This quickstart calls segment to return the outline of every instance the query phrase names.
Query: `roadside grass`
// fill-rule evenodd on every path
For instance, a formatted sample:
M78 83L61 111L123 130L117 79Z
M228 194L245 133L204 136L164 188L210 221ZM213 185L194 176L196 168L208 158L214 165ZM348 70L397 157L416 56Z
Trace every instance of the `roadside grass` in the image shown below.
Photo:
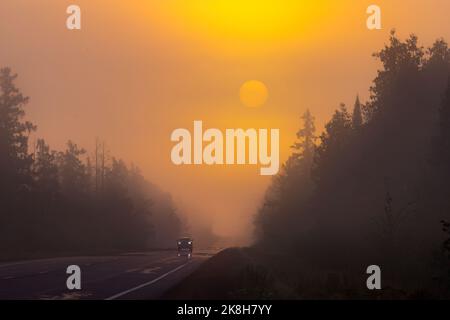
M342 270L322 268L309 264L300 257L285 253L272 253L254 248L230 248L222 251L204 263L193 273L163 296L164 299L190 299L215 300L219 299L258 300L274 300L281 299L296 300L300 299L353 300L361 299L368 300L378 299L382 300L429 299L435 297L429 291L419 288L407 292L392 285L388 281L384 281L382 290L368 290L366 286L367 275L364 270Z

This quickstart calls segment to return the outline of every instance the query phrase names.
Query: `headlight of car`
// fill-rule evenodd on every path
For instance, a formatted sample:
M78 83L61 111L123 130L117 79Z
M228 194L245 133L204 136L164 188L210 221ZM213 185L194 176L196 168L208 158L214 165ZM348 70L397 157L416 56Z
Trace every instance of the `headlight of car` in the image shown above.
M181 242L178 242L178 245L181 245Z
M190 244L192 244L192 241L187 242Z

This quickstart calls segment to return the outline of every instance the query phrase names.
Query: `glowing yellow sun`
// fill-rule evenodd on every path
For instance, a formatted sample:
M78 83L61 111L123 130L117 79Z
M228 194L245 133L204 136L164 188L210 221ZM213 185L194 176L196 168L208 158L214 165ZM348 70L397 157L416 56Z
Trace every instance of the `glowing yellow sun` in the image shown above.
M268 90L266 86L263 82L255 80L251 80L244 83L240 88L240 99L243 105L253 108L259 107L263 105L267 101L268 95Z

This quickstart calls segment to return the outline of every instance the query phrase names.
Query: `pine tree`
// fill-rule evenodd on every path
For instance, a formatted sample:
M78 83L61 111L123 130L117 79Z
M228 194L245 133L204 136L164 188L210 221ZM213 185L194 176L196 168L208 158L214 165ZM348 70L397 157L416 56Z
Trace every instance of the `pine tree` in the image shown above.
M61 185L64 194L69 195L76 195L81 193L85 193L89 188L89 183L88 176L86 171L86 167L83 163L80 157L86 153L85 149L80 148L75 144L69 140L67 144L67 148L65 152L61 152L59 155L60 164L59 166Z
M0 70L0 175L1 179L0 186L0 193L3 194L9 190L16 191L18 187L28 182L30 167L33 158L28 154L28 134L37 128L30 122L22 120L25 114L24 107L28 102L28 97L23 96L14 84L17 74L12 74L10 68L4 68Z
M352 121L345 104L341 104L338 110L336 110L330 121L325 126L325 130L320 137L321 144L316 148L315 159L314 175L317 181L329 176L339 166L340 162L346 154L345 149L349 140L349 136L351 135L352 125Z
M301 118L303 122L303 127L296 134L298 141L294 143L291 147L294 151L292 156L295 160L299 161L303 160L307 164L308 168L311 165L314 154L316 136L315 135L315 129L314 118L311 114L309 110L306 111Z
M345 143L347 139L350 132L351 126L351 119L346 107L344 104L341 104L339 109L335 111L335 112L332 118L325 126L325 132L323 132L320 138L321 142L319 149L324 150L331 148L339 147Z
M353 111L352 120L352 124L353 128L357 130L362 126L363 122L362 114L361 110L361 106L359 98L359 96L357 95Z
M55 151L51 151L49 147L43 139L38 139L36 146L36 153L35 160L33 166L34 179L38 188L40 192L45 192L51 194L57 193L59 186L58 175L57 158L57 154Z

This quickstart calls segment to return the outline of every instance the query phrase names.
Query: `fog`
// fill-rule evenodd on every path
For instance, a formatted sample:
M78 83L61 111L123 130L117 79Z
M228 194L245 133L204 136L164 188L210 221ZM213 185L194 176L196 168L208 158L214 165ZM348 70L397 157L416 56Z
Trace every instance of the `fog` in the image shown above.
M41 1L3 0L0 4L0 66L7 66L20 75L16 85L31 99L27 109L27 117L39 127L30 139L45 138L52 148L62 149L69 138L93 153L96 137L105 140L110 153L140 167L145 177L172 195L179 212L193 229L209 225L217 235L230 238L232 243L245 243L251 240L253 219L272 177L260 176L258 166L174 166L170 159L170 133L177 128L190 128L194 120L202 120L207 128L280 128L280 162L287 159L304 111L309 108L316 118L316 125L319 133L341 101L351 106L357 93L364 102L369 96L368 89L379 65L370 55L384 46L391 28L396 28L402 37L415 30L423 43L430 44L438 37L450 38L447 15L450 5L447 1L377 1L383 8L383 30L370 32L365 27L367 1L342 1L336 11L316 10L314 18L306 21L304 12L299 12L298 23L260 30L256 25L249 29L236 28L224 35L222 26L209 26L211 19L200 20L209 12L194 16L195 6L189 11L171 10L172 1L166 6L154 1L76 1L82 11L82 31L70 31L65 28L66 11L69 1L49 0ZM267 103L259 108L247 108L239 101L239 87L252 78L266 83L269 96ZM260 15L275 24L279 20L269 18L270 12L260 11ZM325 6L327 1L320 2L317 6ZM269 32L267 37L260 36L262 32ZM429 24L431 13L434 23Z

